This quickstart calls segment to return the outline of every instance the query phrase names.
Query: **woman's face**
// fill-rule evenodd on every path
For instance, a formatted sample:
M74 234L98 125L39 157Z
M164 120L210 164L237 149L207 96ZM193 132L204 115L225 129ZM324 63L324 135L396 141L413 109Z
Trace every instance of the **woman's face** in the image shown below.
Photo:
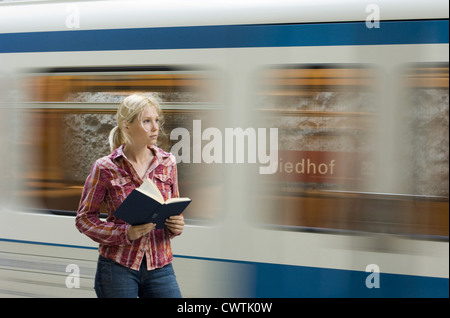
M151 145L155 145L158 137L159 130L160 124L159 120L159 116L155 107L148 107L143 110L141 115L136 116L132 123L128 123L128 132L133 144L142 146Z

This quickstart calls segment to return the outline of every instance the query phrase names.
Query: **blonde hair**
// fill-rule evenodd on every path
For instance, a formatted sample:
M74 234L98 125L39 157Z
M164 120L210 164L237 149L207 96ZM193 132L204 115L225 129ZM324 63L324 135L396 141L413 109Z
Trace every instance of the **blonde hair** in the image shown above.
M154 96L146 96L138 94L133 94L124 99L119 106L116 115L116 119L117 125L110 131L109 138L110 149L113 151L121 145L125 143L130 143L130 138L124 129L128 123L132 123L136 117L141 121L142 112L148 107L155 107L161 123L164 121L159 102Z

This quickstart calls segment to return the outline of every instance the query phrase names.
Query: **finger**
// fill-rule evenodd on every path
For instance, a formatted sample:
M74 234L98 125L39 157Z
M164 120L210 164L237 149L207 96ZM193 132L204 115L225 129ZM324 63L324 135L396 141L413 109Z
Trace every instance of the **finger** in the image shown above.
M177 220L173 220L167 219L165 222L169 224L181 224L184 222Z
M176 233L181 233L183 231L184 227L182 226L177 226L167 225L167 227L171 232Z
M138 230L142 230L140 231L144 230L149 229L147 228L151 227L152 223L149 223L145 224L137 225L136 228Z
M152 223L147 223L149 224L145 224L141 226L140 230L142 234L140 235L145 235L151 232L156 226L156 224Z
M174 225L172 226L179 225L184 225L184 221L167 219L165 222L166 225Z
M183 230L183 226L179 226L167 225L167 227L171 230Z
M182 230L184 227L184 225L180 224L176 224L166 223L166 225L169 229L174 230Z
M172 223L180 223L184 224L184 218L180 216L172 216L165 220Z
M183 232L183 228L177 228L169 227L168 225L168 228L167 226L168 230L174 234L181 234Z

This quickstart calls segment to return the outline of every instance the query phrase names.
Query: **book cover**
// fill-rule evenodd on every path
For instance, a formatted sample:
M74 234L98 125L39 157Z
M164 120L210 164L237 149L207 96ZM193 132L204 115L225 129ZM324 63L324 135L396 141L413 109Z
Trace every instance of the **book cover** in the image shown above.
M156 229L161 229L166 228L165 220L171 216L181 214L190 203L192 199L186 198L174 198L166 200L165 202L159 190L156 186L150 179L146 179L140 187L133 190L117 209L114 213L115 216L132 225L137 225L149 223L156 223Z

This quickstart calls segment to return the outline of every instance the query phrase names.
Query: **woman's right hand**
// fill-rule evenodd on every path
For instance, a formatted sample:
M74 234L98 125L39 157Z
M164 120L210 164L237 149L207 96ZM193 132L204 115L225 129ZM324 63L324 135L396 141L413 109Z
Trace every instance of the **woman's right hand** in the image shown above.
M156 226L156 224L152 223L148 223L146 224L131 226L128 230L128 237L130 241L135 240L150 233Z

